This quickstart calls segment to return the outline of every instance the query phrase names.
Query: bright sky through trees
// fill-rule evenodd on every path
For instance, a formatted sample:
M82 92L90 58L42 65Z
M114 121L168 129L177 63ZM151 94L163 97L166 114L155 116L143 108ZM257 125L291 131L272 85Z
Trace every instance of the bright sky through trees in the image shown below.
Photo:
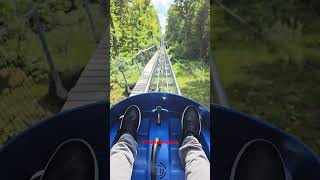
M165 27L167 23L166 21L167 17L167 13L170 6L173 2L173 0L152 0L152 2L154 6L155 7L158 14L161 27L162 34L166 33L165 32Z

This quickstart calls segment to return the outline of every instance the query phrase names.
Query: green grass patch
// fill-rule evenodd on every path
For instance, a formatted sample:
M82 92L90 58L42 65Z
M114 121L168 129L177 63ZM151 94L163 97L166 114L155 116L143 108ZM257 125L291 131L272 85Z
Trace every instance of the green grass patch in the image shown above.
M27 26L20 25L25 33L25 38L21 43L20 55L22 56L21 60L23 65L18 66L16 62L18 45L17 40L14 36L4 44L0 44L0 55L6 55L1 58L0 67L3 61L10 61L4 65L12 68L12 66L22 71L27 78L24 80L23 84L19 84L14 87L6 87L0 94L0 144L5 142L7 138L16 134L44 118L60 111L60 105L54 97L48 97L48 66L38 36ZM57 17L57 23L60 25L49 32L45 32L45 34L52 57L58 71L64 74L73 74L73 69L78 72L79 68L74 67L84 67L96 49L97 45L91 36L91 31L88 20L83 8L80 7L69 14L53 14ZM101 14L99 4L90 5L94 20L102 39L104 28L106 18ZM13 72L8 79L17 77Z
M215 47L213 51L219 74L225 88L231 107L266 120L271 123L298 137L320 155L320 125L319 127L320 111L319 85L320 83L320 55L319 51L320 45L317 33L315 34L296 36L294 41L286 40L282 42L280 36L274 37L275 41L264 44L251 41L243 41L231 39L225 39L214 43ZM285 35L281 38L283 39L289 35ZM211 92L212 97L215 92Z
M123 58L122 62L124 67L125 67L125 70L123 74L119 71L120 61L112 59L110 65L111 65L110 74L110 88L111 86L110 93L110 104L113 105L118 102L128 97L128 94L126 94L126 85L124 77L124 75L131 89L133 89L136 82L139 80L140 76L139 70L135 64L132 64L130 58ZM139 68L142 73L144 67L140 64L139 63Z
M47 88L47 84L33 84L32 80L28 79L20 86L10 90L4 94L0 95L1 102L0 109L1 114L0 119L0 144L4 143L9 137L13 136L17 133L31 126L40 120L52 114L43 104L40 104L40 99L46 95Z
M221 79L223 83L227 86L244 78L245 78L246 74L242 72L242 68L246 66L251 65L257 64L265 62L272 62L275 58L275 56L281 56L270 53L265 47L259 46L261 47L239 46L234 46L232 47L218 48L214 50L214 57L217 68Z
M58 70L62 71L76 65L80 65L82 66L86 65L97 46L97 45L92 38L87 18L82 9L72 12L72 15L64 16L64 23L66 25L45 33L45 34L52 57L55 63ZM40 59L45 62L45 57L43 53L41 44L36 34L29 29L27 34L28 39L24 42L23 46L25 47L24 51L28 61L32 61L36 59ZM95 24L100 32L101 37L102 35L103 23L102 21L103 17L97 16ZM93 12L99 11L97 6L92 8ZM44 65L47 68L46 62Z
M310 146L315 151L320 155L320 142L318 141L320 137L319 125L320 109L320 100L319 96L320 88L318 85L320 84L320 68L306 64L302 68L300 64L289 64L284 61L275 61L271 63L263 63L256 65L249 65L241 71L241 72L247 74L245 79L227 86L227 92L232 107L244 112L255 115L260 118L266 119L273 124L297 136Z
M210 101L210 74L209 67L206 63L199 61L201 60L194 61L196 60L182 60L175 62L173 65L173 70L176 76L182 95L194 100L198 102L209 109Z

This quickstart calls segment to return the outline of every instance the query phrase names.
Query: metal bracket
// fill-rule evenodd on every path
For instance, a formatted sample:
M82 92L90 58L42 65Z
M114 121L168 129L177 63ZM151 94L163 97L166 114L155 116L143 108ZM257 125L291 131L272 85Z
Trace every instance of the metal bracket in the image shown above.
M168 111L168 110L161 107L163 106L157 106L156 108L151 111L153 112L157 112L157 125L159 126L161 123L161 111L169 112Z

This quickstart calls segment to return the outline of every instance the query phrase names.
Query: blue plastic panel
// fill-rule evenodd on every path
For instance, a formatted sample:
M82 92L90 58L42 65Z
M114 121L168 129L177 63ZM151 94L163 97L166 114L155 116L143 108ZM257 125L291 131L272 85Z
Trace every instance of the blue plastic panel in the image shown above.
M139 106L142 110L143 122L140 129L138 139L139 146L137 159L134 166L133 179L150 179L150 171L151 145L141 144L141 140L153 140L158 136L164 141L169 139L180 141L180 120L183 109L190 104L197 106L202 117L202 132L201 142L208 157L210 157L210 123L212 124L214 141L213 140L212 158L212 169L211 176L217 180L222 180L229 179L231 168L237 154L245 143L253 139L265 139L273 143L279 150L283 158L289 180L319 180L320 174L320 161L316 156L308 147L291 135L275 127L255 118L234 110L218 106L212 106L210 116L208 110L199 104L193 101L180 96L169 94L154 93L134 96L112 107L110 115L108 103L103 102L60 113L43 121L22 133L13 139L0 150L0 180L19 179L28 179L37 171L43 169L57 146L65 140L72 138L82 138L89 142L93 147L96 153L99 164L100 180L110 179L105 175L108 168L109 156L108 150L111 146L108 142L108 133L112 141L119 126L119 118L128 106L135 104ZM166 166L166 175L161 179L184 179L184 171L180 163L178 152L179 145L162 145L159 150L157 160ZM159 104L170 112L161 113L162 119L162 123L160 127L156 126L156 114L151 111ZM109 122L112 127L109 133L106 128Z
M213 121L213 138L214 136L213 145L213 152L212 156L214 164L213 171L214 179L220 180L225 179L229 179L232 166L237 155L242 147L248 142L255 139L263 139L272 143L279 151L283 159L287 177L287 180L320 180L320 162L318 157L303 143L293 136L282 130L271 125L266 122L240 112L227 108L215 105L211 106L211 107L211 118Z
M16 180L29 179L36 172L44 168L55 150L64 141L73 138L78 138L83 139L90 143L96 154L99 166L100 180L106 180L110 178L106 176L106 169L108 168L109 158L109 153L105 150L108 148L107 133L106 127L108 126L109 106L107 102L102 102L59 113L54 116L42 121L34 126L21 133L0 149L0 180Z
M158 136L161 141L169 141L169 140L181 142L181 118L184 108L190 105L194 105L197 107L202 118L202 130L201 143L208 158L210 158L210 119L209 111L201 105L191 100L181 96L165 93L147 93L145 94L137 95L129 98L119 103L112 107L110 112L111 120L110 142L113 142L120 125L120 117L130 105L136 105L140 108L142 115L141 127L139 128L137 140L138 142L138 153L135 161L132 179L147 180L151 180L151 157L152 145L142 143L143 140L147 140L154 141ZM163 144L158 147L157 156L157 165L159 166L157 174L157 178L164 180L175 179L179 180L179 179L183 180L185 171L181 165L178 153L180 144ZM162 108L168 110L168 112L164 111L161 112L161 125L157 126L157 112L152 111L158 106L162 106ZM110 143L110 148L113 146ZM162 170L160 173L160 167Z

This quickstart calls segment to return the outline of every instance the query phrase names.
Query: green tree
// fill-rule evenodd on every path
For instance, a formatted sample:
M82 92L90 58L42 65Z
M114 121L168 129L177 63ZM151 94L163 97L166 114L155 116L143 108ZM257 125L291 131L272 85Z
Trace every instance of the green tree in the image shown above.
M132 55L141 49L148 47L154 44L159 44L160 36L160 26L158 17L155 9L152 4L150 0L119 0L121 1L111 0L111 6L112 24L111 24L113 40L112 39L113 47L112 52L112 56L115 57L115 54L121 53L123 56ZM118 51L118 53L115 52Z
M195 58L195 59L200 58L207 59L208 55L210 25L209 10L209 1L193 0L175 0L172 6L169 8L168 15L166 31L166 39L167 43L170 47L174 55L178 58L186 59Z

